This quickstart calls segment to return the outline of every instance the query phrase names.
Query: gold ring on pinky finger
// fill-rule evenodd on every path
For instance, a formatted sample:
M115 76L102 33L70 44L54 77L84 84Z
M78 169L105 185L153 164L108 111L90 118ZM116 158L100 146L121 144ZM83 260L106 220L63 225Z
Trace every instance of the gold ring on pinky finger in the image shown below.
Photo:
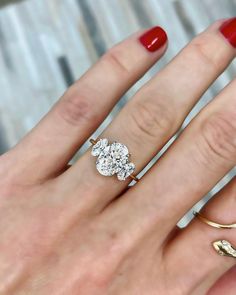
M133 173L135 169L135 164L129 161L130 154L127 147L124 144L116 142L109 144L108 139L105 138L96 140L90 139L90 141L93 145L91 155L97 157L96 163L96 167L99 173L104 176L110 176L117 175L118 180L123 181L129 178L138 182L139 180Z
M195 212L194 210L193 215L196 217L201 221L210 226L215 228L224 229L236 229L236 223L228 224L223 224L212 221L208 219L200 213L199 212Z
M233 257L231 258L236 258L236 248L232 246L232 245L229 241L225 240L219 240L212 243L213 247L218 254L222 256ZM201 213L197 212L194 211L193 213L196 218L197 218L202 222L208 225L209 226L220 229L231 229L236 228L236 224L235 223L231 224L221 224L210 220L203 216Z

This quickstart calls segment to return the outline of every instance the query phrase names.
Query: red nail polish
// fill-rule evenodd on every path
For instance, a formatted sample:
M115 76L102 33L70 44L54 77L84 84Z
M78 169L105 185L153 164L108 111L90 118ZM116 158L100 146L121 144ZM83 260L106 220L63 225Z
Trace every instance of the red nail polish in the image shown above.
M159 49L166 43L167 39L167 35L165 31L160 27L157 26L152 28L143 34L139 39L141 43L148 51L153 52Z
M236 17L235 17L226 21L221 25L220 30L220 31L229 42L232 46L236 48Z

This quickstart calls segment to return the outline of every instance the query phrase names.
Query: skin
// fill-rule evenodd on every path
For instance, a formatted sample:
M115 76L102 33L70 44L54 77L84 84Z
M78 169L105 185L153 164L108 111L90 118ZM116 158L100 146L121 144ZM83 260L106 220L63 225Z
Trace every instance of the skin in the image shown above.
M236 161L236 107L235 92L236 82L232 81L218 96L199 113L174 143L138 184L127 190L128 181L120 182L114 177L103 177L96 171L95 160L88 151L71 167L67 168L67 163L101 123L124 92L136 82L165 52L167 44L155 53L148 52L138 41L139 32L111 49L78 81L64 95L53 108L31 132L16 146L0 158L0 294L13 295L39 294L48 295L80 294L87 295L133 295L144 294L207 295L235 294L235 259L219 256L210 244L217 239L226 239L236 246L236 233L232 230L219 230L209 227L195 219L184 229L175 228L178 220L234 166ZM171 62L135 94L101 136L127 144L132 154L131 158L139 172L179 128L189 111L214 80L222 73L235 56L235 50L218 30L223 21L218 21L188 44ZM235 221L236 198L236 182L233 178L203 209L204 215L227 224Z

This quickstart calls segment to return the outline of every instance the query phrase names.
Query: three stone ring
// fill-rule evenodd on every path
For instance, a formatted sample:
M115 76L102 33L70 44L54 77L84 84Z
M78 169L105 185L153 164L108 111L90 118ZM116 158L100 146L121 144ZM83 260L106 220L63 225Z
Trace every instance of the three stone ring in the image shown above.
M110 176L117 175L118 180L123 181L130 177L132 180L139 181L139 180L133 173L135 169L135 164L129 161L130 154L128 148L124 144L116 142L110 143L109 144L108 139L105 138L97 140L89 139L93 146L91 152L92 156L97 157L96 163L96 167L99 173L104 176Z

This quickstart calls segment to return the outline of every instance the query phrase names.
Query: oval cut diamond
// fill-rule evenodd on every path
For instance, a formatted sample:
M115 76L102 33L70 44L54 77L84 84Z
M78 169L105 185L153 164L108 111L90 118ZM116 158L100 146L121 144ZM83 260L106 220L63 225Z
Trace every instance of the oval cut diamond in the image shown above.
M100 154L96 162L96 167L100 174L101 174L105 176L111 176L115 174L116 173L115 166L113 159L111 158L109 154Z
M116 142L111 144L111 153L113 157L117 159L121 159L128 156L129 154L128 148L123 144Z

